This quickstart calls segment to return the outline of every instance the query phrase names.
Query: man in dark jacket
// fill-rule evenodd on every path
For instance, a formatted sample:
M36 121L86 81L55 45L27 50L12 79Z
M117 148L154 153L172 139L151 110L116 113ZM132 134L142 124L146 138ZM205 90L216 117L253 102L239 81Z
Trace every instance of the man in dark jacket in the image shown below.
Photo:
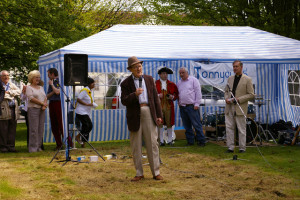
M162 122L162 113L160 103L154 81L152 77L147 75L143 75L142 66L143 61L138 60L135 56L128 58L128 69L133 73L121 83L121 103L126 106L127 112L126 116L128 128L130 132L130 143L133 155L133 159L136 170L136 176L130 181L138 181L144 178L142 163L142 135L144 139L147 151L147 155L154 180L163 180L163 178L160 174L159 169L160 162L159 161L159 152L157 139L158 137L157 128Z

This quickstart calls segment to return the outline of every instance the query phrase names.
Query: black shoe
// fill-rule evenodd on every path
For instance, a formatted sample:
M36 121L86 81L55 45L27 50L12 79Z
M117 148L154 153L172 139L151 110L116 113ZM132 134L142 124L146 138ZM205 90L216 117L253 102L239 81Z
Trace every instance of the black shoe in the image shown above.
M160 146L165 146L165 143L162 143L161 141Z
M225 152L228 153L233 153L234 151L229 149Z
M197 145L201 147L204 147L205 145L205 143L202 143L198 142Z
M8 153L9 152L8 149L4 148L2 149L0 149L1 153Z
M194 146L194 143L187 143L186 146Z
M8 152L15 153L19 152L17 150L13 148L14 149L9 149Z
M247 151L243 150L239 150L239 153L245 153Z
M61 147L60 146L56 146L54 149L54 151L57 151L61 149Z
M169 142L168 144L167 142L167 145L172 146L174 145L173 142Z

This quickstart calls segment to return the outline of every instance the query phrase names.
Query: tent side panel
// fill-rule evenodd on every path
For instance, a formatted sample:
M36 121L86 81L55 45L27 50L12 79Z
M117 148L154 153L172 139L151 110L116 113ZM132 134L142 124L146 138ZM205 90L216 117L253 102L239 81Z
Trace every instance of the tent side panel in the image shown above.
M267 115L268 113L268 101L266 101L266 104L261 106L260 114L257 105L256 110L257 115L256 120L260 118L262 123L267 123L271 124L276 122L280 120L291 121L295 125L299 124L299 107L291 105L289 93L288 82L288 70L300 70L300 64L257 64L257 84L256 95L263 95L264 100L269 100L269 119Z
M255 93L257 95L262 95L263 99L265 100L265 104L260 106L256 106L256 120L257 122L260 118L261 123L267 123L271 124L278 121L281 118L278 114L278 94L279 96L278 89L277 89L279 85L277 79L278 81L278 64L257 64L257 87ZM269 106L268 108L268 104L269 102ZM269 117L268 115L269 112Z
M300 70L300 64L280 64L278 70L279 75L278 80L278 86L279 92L278 90L279 96L279 114L285 122L286 121L291 121L293 124L295 126L300 124L299 113L300 108L296 106L292 106L290 100L288 82L288 71L291 70Z

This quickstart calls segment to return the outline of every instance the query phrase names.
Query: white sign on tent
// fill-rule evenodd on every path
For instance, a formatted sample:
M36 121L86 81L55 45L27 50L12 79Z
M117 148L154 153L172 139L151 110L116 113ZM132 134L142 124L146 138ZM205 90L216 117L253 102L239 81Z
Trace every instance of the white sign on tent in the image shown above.
M222 88L226 88L225 87L227 83L227 80L230 76L234 74L233 70L232 63L222 63L208 64L204 64L197 62L192 62L192 64L195 70L194 72L194 76L199 79L201 85L210 85ZM252 82L256 85L257 81L256 76L257 78L256 71L256 64L243 64L243 73L252 78Z

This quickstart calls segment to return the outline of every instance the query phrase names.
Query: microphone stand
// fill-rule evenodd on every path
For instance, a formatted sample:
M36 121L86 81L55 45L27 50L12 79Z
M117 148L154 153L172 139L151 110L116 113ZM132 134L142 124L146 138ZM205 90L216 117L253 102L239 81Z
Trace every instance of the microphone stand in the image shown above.
M229 85L227 84L228 89L234 100L238 106L242 113L246 121L247 117L242 109L235 96L232 92L232 91ZM236 154L236 128L235 126L234 133L234 145L235 145L233 158L232 160L244 160L248 161L245 159L238 159L238 156ZM251 133L253 136L252 132ZM228 159L230 160L232 159Z
M59 83L58 85L65 96L66 97L67 107L67 120L68 132L67 137L66 137L64 142L66 145L66 151L65 149L66 154L64 155L66 155L66 159L64 161L66 162L62 165L64 166L67 162L72 161L69 153L70 149L69 139L70 137L69 120L69 107L70 99L69 97L65 92L64 90L60 85ZM62 148L64 146L61 146L57 151L51 160L49 164L51 164L51 163L57 155ZM72 103L73 109L74 107ZM59 162L64 162L62 161L61 161ZM76 161L75 161L73 162L78 162ZM74 88L75 90L75 85ZM73 117L74 119L74 116ZM74 132L74 129L73 130Z
M66 151L66 159L58 162L66 162L61 166L64 166L67 162L71 161L72 162L76 162L87 163L89 162L84 162L73 160L71 160L71 157L69 153L70 149L69 139L70 137L69 120L69 107L70 99L69 97L59 83L58 84L58 85L63 93L67 99L66 98L67 106L67 117L68 135L66 139L65 137ZM76 132L75 123L75 107L72 102L71 104L73 108L73 118L72 120L73 124L73 128L71 131L73 132L73 136L75 136L75 130ZM101 158L105 161L105 160L98 152L88 141L80 132L78 132L84 139ZM49 164L51 163L62 148L62 146L61 146L51 160ZM73 87L73 101L75 98L75 84ZM74 145L75 147L75 142Z

